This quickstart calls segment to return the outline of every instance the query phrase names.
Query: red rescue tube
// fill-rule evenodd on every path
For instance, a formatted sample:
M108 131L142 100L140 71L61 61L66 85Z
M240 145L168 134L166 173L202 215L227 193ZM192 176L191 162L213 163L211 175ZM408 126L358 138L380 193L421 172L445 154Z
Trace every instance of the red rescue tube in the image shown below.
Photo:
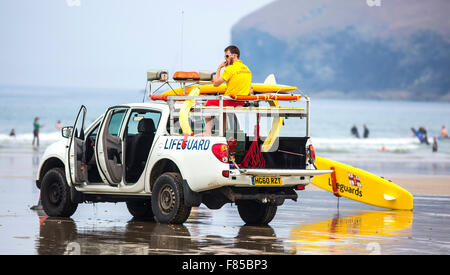
M166 101L168 96L169 95L158 94L154 94L156 95L151 95L151 99L154 100L162 100Z

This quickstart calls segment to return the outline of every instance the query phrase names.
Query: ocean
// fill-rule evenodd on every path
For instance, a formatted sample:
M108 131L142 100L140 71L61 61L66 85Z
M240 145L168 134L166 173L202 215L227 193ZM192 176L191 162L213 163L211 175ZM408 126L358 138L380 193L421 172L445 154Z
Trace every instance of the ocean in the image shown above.
M347 99L328 99L311 97L311 137L317 155L343 162L379 175L450 175L450 139L438 139L438 152L432 152L432 137L439 137L442 126L450 127L450 103L444 102L353 100ZM61 138L61 133L54 127L59 119L63 125L72 125L79 107L83 104L87 107L87 123L91 122L104 112L110 106L133 102L142 102L144 95L142 90L74 89L64 88L0 87L0 109L2 113L0 117L0 152L21 152L31 150L33 123L34 118L38 116L43 127L40 133L40 151L53 142ZM412 134L411 127L417 129L422 126L426 128L430 145L423 144ZM362 124L366 124L370 132L368 138L354 138L349 131L353 125L357 126L361 137L363 133ZM16 137L9 137L12 127L16 132Z

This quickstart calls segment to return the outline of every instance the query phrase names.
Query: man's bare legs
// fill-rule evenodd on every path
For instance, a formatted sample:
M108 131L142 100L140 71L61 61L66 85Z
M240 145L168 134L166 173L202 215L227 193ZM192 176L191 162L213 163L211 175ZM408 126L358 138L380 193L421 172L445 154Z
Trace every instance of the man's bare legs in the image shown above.
M194 136L211 136L212 134L213 120L215 120L211 117L205 117L206 127L206 131L202 133L197 134ZM226 127L226 116L223 116L223 128L225 131Z

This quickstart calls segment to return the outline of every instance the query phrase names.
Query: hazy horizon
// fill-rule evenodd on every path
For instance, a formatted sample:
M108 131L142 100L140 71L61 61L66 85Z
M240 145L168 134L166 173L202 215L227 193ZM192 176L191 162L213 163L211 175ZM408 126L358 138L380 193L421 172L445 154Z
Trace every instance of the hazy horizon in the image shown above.
M0 54L0 86L39 87L50 87L142 89L145 83L145 74L147 69L168 69L171 75L178 70L215 70L223 58L223 49L231 42L231 27L244 16L273 1L272 0L228 1L224 5L205 0L189 2L179 0L159 1L147 1L141 0L131 1L45 0L41 1L23 0L0 0L0 35L2 42Z

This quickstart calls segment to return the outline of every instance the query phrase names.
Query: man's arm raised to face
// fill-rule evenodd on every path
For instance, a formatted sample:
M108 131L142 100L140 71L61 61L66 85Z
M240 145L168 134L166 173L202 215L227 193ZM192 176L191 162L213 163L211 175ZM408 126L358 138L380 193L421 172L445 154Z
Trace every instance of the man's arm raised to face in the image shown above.
M221 63L218 68L215 75L214 74L213 84L216 88L217 87L224 83L225 81L220 75L221 69L227 65L226 61L222 63Z

